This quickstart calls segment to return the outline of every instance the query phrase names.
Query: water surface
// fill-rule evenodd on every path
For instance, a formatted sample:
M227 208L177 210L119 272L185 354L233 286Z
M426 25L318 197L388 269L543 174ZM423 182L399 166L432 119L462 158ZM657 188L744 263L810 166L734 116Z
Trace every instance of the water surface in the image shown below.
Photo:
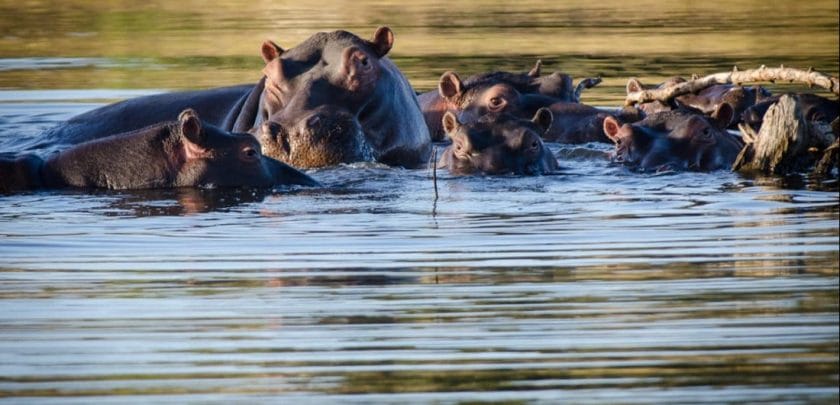
M123 192L41 191L0 197L0 399L14 403L274 402L379 402L716 403L729 402L837 403L838 397L838 219L838 181L817 182L803 177L754 178L726 172L639 174L608 163L606 145L551 145L565 169L555 176L457 178L438 172L438 198L429 172L359 164L309 172L326 186L320 189L233 190L205 189ZM674 74L706 73L763 63L809 66L838 74L837 2L601 2L599 6L537 2L462 4L428 2L329 2L317 8L295 3L178 2L106 3L0 2L0 150L6 152L69 117L116 100L173 89L218 86L257 80L261 63L256 51L266 37L291 46L317 30L343 28L366 35L386 23L398 33L393 58L419 90L433 88L441 72L451 69L467 74L497 68L526 70L539 56L547 69L605 78L604 85L585 94L585 101L610 107L621 102L625 80L633 75L654 83Z

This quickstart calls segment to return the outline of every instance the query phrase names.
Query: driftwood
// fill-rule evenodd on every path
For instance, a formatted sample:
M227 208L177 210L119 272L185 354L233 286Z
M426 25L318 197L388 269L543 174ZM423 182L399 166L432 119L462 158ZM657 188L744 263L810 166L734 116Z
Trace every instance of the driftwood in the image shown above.
M784 94L778 102L769 108L758 133L743 123L739 125L745 145L731 168L735 171L756 171L766 174L783 175L810 169L818 160L829 154L836 154L829 145L836 144L836 137L830 126L824 123L807 121L804 117L796 97ZM824 165L829 165L827 168L817 165L827 175L831 170L831 162L827 161Z
M762 65L760 68L740 71L736 67L730 72L719 73L697 78L662 88L637 91L627 94L625 101L626 106L653 101L659 101L667 103L672 99L681 95L698 92L713 85L722 84L734 84L783 81L796 82L824 88L839 96L840 96L840 82L837 77L829 76L811 69L805 70L784 67L774 68L768 68Z

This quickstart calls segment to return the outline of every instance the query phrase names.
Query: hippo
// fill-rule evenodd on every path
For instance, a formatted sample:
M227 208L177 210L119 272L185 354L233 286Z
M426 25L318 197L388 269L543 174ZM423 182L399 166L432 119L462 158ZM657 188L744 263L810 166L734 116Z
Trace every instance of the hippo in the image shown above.
M611 142L603 132L603 120L609 113L600 109L575 102L566 102L543 94L523 94L512 84L505 82L481 84L469 87L452 71L441 76L440 89L441 94L459 113L459 121L467 123L488 113L507 113L520 118L532 117L540 108L548 108L554 116L551 128L542 135L545 140L564 143Z
M452 174L461 175L478 173L489 174L524 174L535 175L553 172L558 169L557 160L543 143L541 137L551 126L552 114L548 109L540 109L531 120L521 119L506 113L489 113L468 124L462 124L454 113L448 111L444 115L442 125L453 142L444 151L437 165L438 168L447 168Z
M255 187L271 187L275 185L293 184L315 186L319 184L306 175L287 165L262 156L260 144L250 135L226 132L200 120L195 110L187 109L180 113L178 121L160 123L142 129L85 142L43 159L31 153L14 158L0 159L0 189L6 192L25 189L46 188L66 188L143 189L205 186L224 187L250 186Z
M263 119L274 117L281 109L289 109L293 112L283 114L285 119L274 123L279 125L313 113L314 109L322 105L331 105L328 110L348 112L356 117L375 161L395 166L416 167L426 163L431 150L431 140L414 91L397 67L386 56L395 42L393 33L388 27L381 27L374 33L372 41L366 41L346 31L316 34L294 48L285 51L269 41L263 45L262 54L266 64L264 71L266 77L263 96ZM346 119L323 120L323 124L337 123L320 131L334 133L340 130L354 131L353 125L343 125ZM352 132L343 138L353 138Z
M186 108L192 108L210 124L231 132L250 132L288 105L298 103L300 117L287 117L286 122L298 122L305 116L312 116L320 105L331 104L341 108L322 108L318 114L334 111L356 115L376 160L392 165L415 166L425 163L431 150L431 141L415 93L402 73L386 56L395 42L393 32L387 27L379 27L369 42L345 31L316 33L295 47L285 50L272 41L265 41L260 48L265 64L262 77L257 83L204 90L161 94L136 98L101 107L75 117L47 131L39 141L26 149L31 150L49 148L57 149L117 133L134 130L166 120ZM344 122L339 119L328 119L323 122ZM330 128L331 133L341 128Z
M732 120L726 127L736 129L743 111L772 95L761 86L745 87L727 84L709 86L695 94L687 94L679 96L674 99L675 105L682 105L699 110L706 114L712 114L722 102L730 105L734 112ZM639 106L645 113L650 114L661 111L671 110L673 106L659 101L653 101ZM627 93L641 91L647 87L636 79L629 79L626 88ZM673 77L656 87L661 88L669 87L687 81L680 77Z
M356 116L348 111L332 105L321 105L308 114L303 114L293 106L289 106L273 115L252 132L262 146L265 155L299 168L318 168L353 162L375 161L374 153L367 141L361 125Z
M571 76L557 71L547 76L540 76L541 62L537 61L536 65L528 73L515 73L499 71L473 75L462 81L455 72L446 72L440 77L438 89L424 93L419 96L421 107L433 140L440 141L444 139L445 132L441 126L443 114L448 111L460 114L467 108L480 108L476 116L492 111L498 111L522 95L531 95L530 105L546 106L556 102L578 103L580 98L580 92L585 88L595 87L601 80L596 78L586 78L574 88ZM528 112L527 117L532 116L539 107Z
M821 121L829 124L840 116L840 100L832 100L815 94L807 93L798 93L800 94L791 95L797 98L803 113L803 117L809 121ZM741 121L751 127L756 131L759 130L765 114L769 108L779 100L781 95L766 98L760 102L746 109L741 115Z
M676 170L709 171L730 168L745 144L737 137L727 132L726 127L730 121L733 113L732 107L726 103L722 103L710 118L697 110L685 108L654 113L639 122L632 124L622 124L612 117L606 117L604 121L604 131L615 144L613 160L639 170Z

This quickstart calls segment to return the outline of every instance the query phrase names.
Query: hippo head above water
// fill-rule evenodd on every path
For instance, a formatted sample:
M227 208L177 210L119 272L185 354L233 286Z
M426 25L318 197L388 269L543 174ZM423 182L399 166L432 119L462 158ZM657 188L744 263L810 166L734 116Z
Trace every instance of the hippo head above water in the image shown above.
M555 158L542 142L541 137L551 126L552 114L548 109L540 109L531 120L520 119L508 114L493 113L485 115L471 123L462 124L453 112L447 112L443 118L443 126L453 143L447 147L438 163L438 167L447 167L451 173L458 175L477 173L492 174L529 174L534 175L555 171L558 166Z
M669 111L676 107L683 106L696 109L706 114L714 114L721 104L727 104L732 108L733 113L727 127L734 128L740 120L742 113L755 104L771 96L770 92L760 86L746 87L727 84L720 84L707 87L694 94L689 93L677 97L672 100L673 105L658 100L644 103L636 106L646 114L652 114L664 111ZM638 79L632 78L628 81L626 88L627 94L648 89L662 89L686 82L682 77L672 77L657 86L645 86Z
M291 104L295 98L304 98L300 103L309 107L330 104L344 108L352 114L357 114L373 93L383 68L379 61L390 51L394 41L393 32L387 27L381 27L375 31L371 41L364 40L347 31L321 32L312 36L297 46L286 51L274 42L266 41L262 46L262 56L266 64L263 72L266 78L262 98L262 119L266 119Z
M344 109L329 105L322 105L311 111L303 111L291 106L273 115L258 128L255 135L262 146L265 154L270 157L300 168L314 168L332 166L339 164L373 160L372 151L366 141L359 122L355 115Z
M713 116L709 117L692 110L683 109L653 113L638 123L622 125L612 117L607 117L604 121L604 132L615 144L613 160L640 170L685 170L706 171L730 168L743 145L740 140L726 131L726 127L731 119L733 112L731 107L725 103L720 105Z

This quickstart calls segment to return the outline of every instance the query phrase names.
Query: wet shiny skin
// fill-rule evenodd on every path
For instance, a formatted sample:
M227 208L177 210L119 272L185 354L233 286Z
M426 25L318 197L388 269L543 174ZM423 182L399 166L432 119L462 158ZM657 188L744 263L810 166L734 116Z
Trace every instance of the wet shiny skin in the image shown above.
M802 179L749 178L727 172L639 174L608 162L609 145L564 146L548 143L564 170L549 176L452 177L439 169L436 201L430 172L366 164L309 171L326 188L266 191L176 190L153 192L44 192L0 197L0 396L13 402L109 403L262 402L451 403L462 401L602 403L747 402L838 402L838 183L814 184ZM80 7L4 7L2 17L10 32L0 42L1 65L27 68L0 71L0 149L8 151L56 122L111 101L145 93L144 89L195 88L251 82L262 63L256 53L267 36L289 46L316 31L344 28L366 32L387 22L396 32L395 61L419 90L431 89L446 69L468 74L495 69L527 70L542 56L546 72L558 68L580 78L600 74L606 81L584 93L584 103L618 107L629 74L655 84L672 75L702 74L767 63L837 72L837 2L799 2L780 13L775 2L607 2L592 10L565 2L448 2L445 10L429 1L356 3L352 14L333 2L318 10L301 4L216 2L212 8L169 2L165 12L153 9L161 3L78 2ZM673 27L651 22L650 14L667 15ZM82 59L33 59L71 55Z

